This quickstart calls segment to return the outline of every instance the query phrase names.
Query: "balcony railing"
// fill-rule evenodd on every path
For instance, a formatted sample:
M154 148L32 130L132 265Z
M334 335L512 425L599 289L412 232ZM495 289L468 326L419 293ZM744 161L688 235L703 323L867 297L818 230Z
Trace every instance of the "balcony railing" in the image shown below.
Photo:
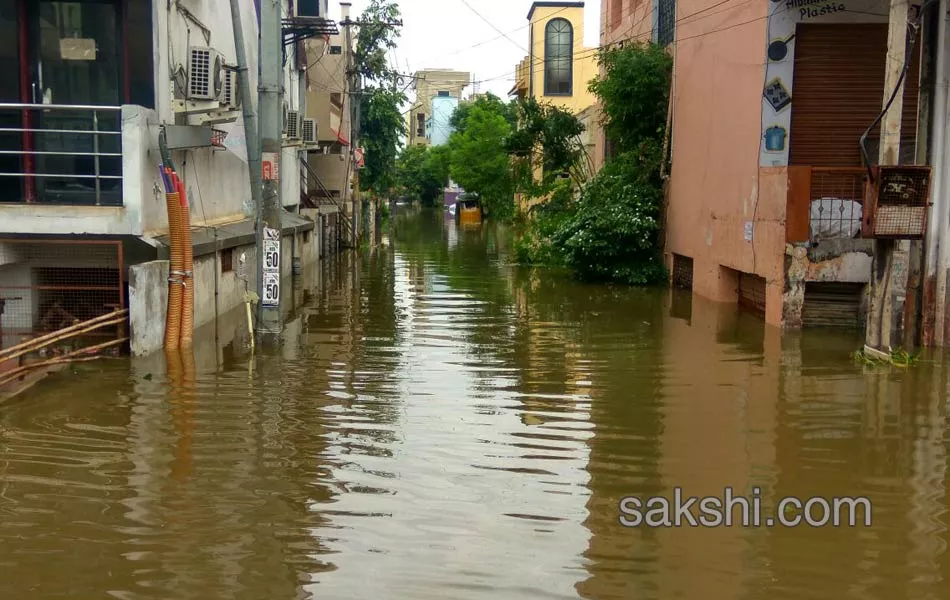
M122 128L121 107L105 106L0 103L0 203L39 203L67 205L122 206Z
M787 203L786 225L787 241L791 243L808 242L815 244L822 241L860 238L861 234L867 172L864 168L848 167L826 167L792 166L789 170L789 183Z

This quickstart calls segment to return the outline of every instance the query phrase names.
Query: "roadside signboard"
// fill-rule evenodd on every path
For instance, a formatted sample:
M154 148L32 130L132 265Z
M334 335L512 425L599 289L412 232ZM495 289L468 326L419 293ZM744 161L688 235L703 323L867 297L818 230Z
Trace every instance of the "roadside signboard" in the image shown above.
M277 153L262 153L262 177L264 181L279 181L279 170L278 157Z
M279 306L280 298L281 252L280 232L278 229L265 227L263 231L263 262L261 266L263 286L263 297L262 301L265 306Z

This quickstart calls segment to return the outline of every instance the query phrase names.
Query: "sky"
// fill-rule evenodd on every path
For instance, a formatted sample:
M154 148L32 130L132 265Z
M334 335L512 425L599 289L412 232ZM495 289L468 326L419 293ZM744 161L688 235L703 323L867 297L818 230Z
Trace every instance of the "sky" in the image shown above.
M404 27L397 48L392 54L391 62L397 64L399 72L409 74L422 69L450 69L468 71L478 83L478 92L491 92L505 99L513 86L515 66L527 55L528 39L528 26L527 15L533 0L399 0ZM585 8L585 47L596 47L599 43L599 25L601 0L587 0ZM359 16L369 0L352 0L352 15ZM330 0L331 19L339 17L339 0ZM484 20L477 15L473 8L481 14ZM470 87L465 94L474 91ZM499 31L508 35L503 37Z

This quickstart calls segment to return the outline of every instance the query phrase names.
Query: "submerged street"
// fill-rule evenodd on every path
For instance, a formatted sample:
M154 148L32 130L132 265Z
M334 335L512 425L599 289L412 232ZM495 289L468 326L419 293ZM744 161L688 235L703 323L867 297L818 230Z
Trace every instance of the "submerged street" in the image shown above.
M825 329L783 334L753 315L671 291L580 284L556 273L512 267L511 235L493 224L460 231L440 213L398 212L375 253L325 260L315 293L289 319L283 348L250 352L241 342L198 345L193 366L165 373L164 358L98 363L58 375L0 409L0 597L5 598L319 598L558 598L949 599L947 368L926 362L908 369L862 369L849 356L862 342L858 331ZM757 486L766 505L784 497L868 497L874 504L872 527L626 528L620 524L619 502L627 496L722 496L725 487L747 494Z

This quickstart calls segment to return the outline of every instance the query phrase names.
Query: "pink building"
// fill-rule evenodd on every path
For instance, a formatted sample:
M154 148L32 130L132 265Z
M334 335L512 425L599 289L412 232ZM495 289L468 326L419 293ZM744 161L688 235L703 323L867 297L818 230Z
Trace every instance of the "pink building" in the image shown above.
M666 215L666 256L675 284L717 301L743 304L763 313L768 324L788 327L842 325L862 327L872 263L872 240L860 239L865 176L858 139L881 111L884 85L889 3L884 0L603 0L601 45L653 40L666 46L674 57L672 159ZM902 133L902 162L913 164L918 159L917 146L920 46L917 42L906 84ZM877 161L879 130L874 129L867 147L873 163ZM602 131L598 133L596 158L602 165L606 146Z

